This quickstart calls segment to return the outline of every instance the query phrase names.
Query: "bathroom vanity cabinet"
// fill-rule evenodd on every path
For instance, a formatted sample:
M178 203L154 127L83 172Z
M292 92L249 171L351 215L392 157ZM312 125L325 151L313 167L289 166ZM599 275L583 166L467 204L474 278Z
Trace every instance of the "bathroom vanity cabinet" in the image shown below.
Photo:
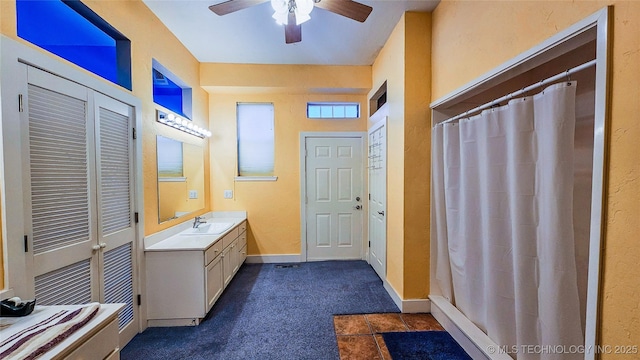
M246 258L246 221L234 221L234 226L219 236L187 237L176 235L145 250L147 295L147 310L148 326L179 326L198 325L222 294Z

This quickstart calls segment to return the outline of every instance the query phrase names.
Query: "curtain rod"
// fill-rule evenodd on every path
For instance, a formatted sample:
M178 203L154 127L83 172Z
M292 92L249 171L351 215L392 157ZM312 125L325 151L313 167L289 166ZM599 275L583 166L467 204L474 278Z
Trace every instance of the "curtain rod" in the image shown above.
M469 116L469 114L474 114L498 104L502 102L524 94L527 92L546 85L583 70L596 65L596 61L595 59L575 67L531 85L513 93L511 93L500 98L489 102L472 109L441 122L438 124L444 124L458 120L461 118Z

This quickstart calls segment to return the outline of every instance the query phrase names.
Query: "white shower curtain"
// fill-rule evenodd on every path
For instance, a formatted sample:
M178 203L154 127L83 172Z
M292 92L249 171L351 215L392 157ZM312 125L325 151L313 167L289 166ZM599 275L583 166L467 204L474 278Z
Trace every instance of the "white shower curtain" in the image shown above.
M508 346L518 359L580 359L584 354L567 354L584 343L577 283L573 228L573 162L576 82L548 86L544 91L534 96L511 100L508 105L484 111L479 115L453 123L438 125L433 129L433 224L432 237L436 242L436 280L444 296L499 345Z

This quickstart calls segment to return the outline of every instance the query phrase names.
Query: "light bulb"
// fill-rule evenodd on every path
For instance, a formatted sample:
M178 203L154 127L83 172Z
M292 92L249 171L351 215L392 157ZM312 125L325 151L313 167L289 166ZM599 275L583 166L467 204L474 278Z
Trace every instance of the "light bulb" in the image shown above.
M170 114L167 115L168 120L173 121L175 119L175 115L170 113Z
M295 12L296 16L296 24L299 25L311 19L310 14L314 8L314 0L296 0L296 8Z
M289 6L289 0L271 0L271 4L274 11L273 17L279 25L287 24L288 20Z

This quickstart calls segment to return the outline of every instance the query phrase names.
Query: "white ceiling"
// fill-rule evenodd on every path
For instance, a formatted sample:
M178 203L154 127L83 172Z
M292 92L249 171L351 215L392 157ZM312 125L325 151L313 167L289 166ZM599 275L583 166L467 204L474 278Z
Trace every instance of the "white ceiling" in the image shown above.
M319 8L312 11L310 20L302 25L302 43L285 44L283 27L275 23L271 16L273 12L269 1L264 3L223 16L218 16L209 10L207 6L219 3L225 0L142 0L175 35L200 62L274 64L354 65L371 65L393 29L405 11L432 11L440 0L362 0L358 2L371 6L373 10L366 22L361 23Z

